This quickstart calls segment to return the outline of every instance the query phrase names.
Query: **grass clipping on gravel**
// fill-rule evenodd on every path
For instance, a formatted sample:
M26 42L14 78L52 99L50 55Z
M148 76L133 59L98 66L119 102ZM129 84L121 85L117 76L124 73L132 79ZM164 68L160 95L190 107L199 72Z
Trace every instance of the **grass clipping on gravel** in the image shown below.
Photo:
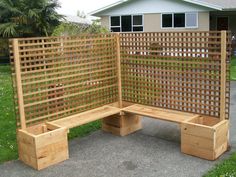
M16 123L14 107L13 92L10 66L8 65L0 65L0 120L0 132L1 130L0 137L0 163L2 163L6 161L17 159L18 157L16 138ZM101 128L101 123L100 121L96 121L76 128L71 129L69 135L68 135L70 140L76 137L82 137L87 135Z
M205 175L203 176L206 177L236 177L236 153L235 153L228 159L223 161L217 165Z

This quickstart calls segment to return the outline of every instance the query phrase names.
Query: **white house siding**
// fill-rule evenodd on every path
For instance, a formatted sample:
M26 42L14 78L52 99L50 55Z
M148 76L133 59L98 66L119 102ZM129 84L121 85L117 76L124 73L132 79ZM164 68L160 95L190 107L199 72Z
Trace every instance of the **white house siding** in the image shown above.
M110 17L108 16L104 16L102 17L101 18L101 23L102 27L104 27L108 29L110 28Z
M144 14L144 32L151 32L170 31L186 31L193 30L204 31L208 31L209 29L209 12L199 12L198 15L198 28L177 28L161 28L161 15L160 13L152 14ZM103 27L110 28L110 17L108 16L103 16L101 19L101 23Z
M164 13L168 13L189 12L204 12L209 11L209 8L185 2L178 0L131 0L129 1L121 4L96 14L98 16L110 16L119 15L140 14L149 14Z

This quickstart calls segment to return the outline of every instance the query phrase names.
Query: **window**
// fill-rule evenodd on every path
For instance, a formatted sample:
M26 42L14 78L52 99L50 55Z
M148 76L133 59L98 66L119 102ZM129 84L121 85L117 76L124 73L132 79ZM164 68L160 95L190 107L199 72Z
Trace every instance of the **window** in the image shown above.
M120 16L113 16L115 17L111 17L111 31L116 32L120 32L120 25L121 27L120 20Z
M139 31L143 31L143 16L141 15L134 15L133 18L133 31L135 32Z
M186 28L197 28L198 26L198 14L196 13L187 13L185 14L186 22Z
M179 14L174 14L174 27L176 28L181 27L185 27L185 14L183 13Z
M162 28L197 28L198 26L198 13L174 13L170 14L162 14Z
M122 30L122 32L128 32L132 31L132 17L130 16L121 16Z
M165 28L172 27L172 23L173 25L172 20L172 14L163 14L162 17L162 27Z
M143 16L141 15L125 15L123 16L111 16L110 19L110 28L112 32L134 32L143 31Z

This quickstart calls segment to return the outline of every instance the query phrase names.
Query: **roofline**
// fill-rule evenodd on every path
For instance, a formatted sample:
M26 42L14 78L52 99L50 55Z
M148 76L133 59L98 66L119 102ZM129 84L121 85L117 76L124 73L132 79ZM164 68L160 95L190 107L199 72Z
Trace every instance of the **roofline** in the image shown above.
M236 6L235 8L223 8L222 11L231 11L236 10Z
M224 9L220 6L213 4L205 2L200 1L202 2L197 1L187 0L183 0L183 1L198 5L206 7L217 10L221 10L220 11Z
M87 14L91 15L94 15L98 13L113 7L121 4L130 0L121 0L112 4L108 5L96 10L89 13Z
M224 9L220 6L204 2L195 1L189 0L182 0L182 1L198 5L206 7L213 9L222 11ZM92 15L96 15L96 14L108 9L116 6L126 2L130 0L119 0L119 1L112 4L108 5L96 10L89 13L87 14Z

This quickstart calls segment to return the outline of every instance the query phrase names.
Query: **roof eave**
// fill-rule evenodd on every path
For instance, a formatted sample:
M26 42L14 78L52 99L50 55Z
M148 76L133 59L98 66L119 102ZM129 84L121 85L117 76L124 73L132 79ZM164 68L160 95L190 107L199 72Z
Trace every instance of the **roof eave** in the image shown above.
M234 8L223 8L222 11L236 11L236 7Z
M117 2L104 7L96 10L89 13L87 14L95 16L99 14L98 13L102 12L103 11L116 6L128 1L129 0L121 0Z
M212 4L204 2L195 1L189 0L183 0L183 1L194 4L206 7L212 9L221 11L224 9L220 6L219 6ZM99 13L106 10L121 4L130 0L121 0L117 2L104 7L96 10L89 13L87 14L95 16L99 16Z
M220 6L216 5L204 2L195 1L189 0L183 0L183 1L198 5L202 6L216 10L222 11L224 9Z

